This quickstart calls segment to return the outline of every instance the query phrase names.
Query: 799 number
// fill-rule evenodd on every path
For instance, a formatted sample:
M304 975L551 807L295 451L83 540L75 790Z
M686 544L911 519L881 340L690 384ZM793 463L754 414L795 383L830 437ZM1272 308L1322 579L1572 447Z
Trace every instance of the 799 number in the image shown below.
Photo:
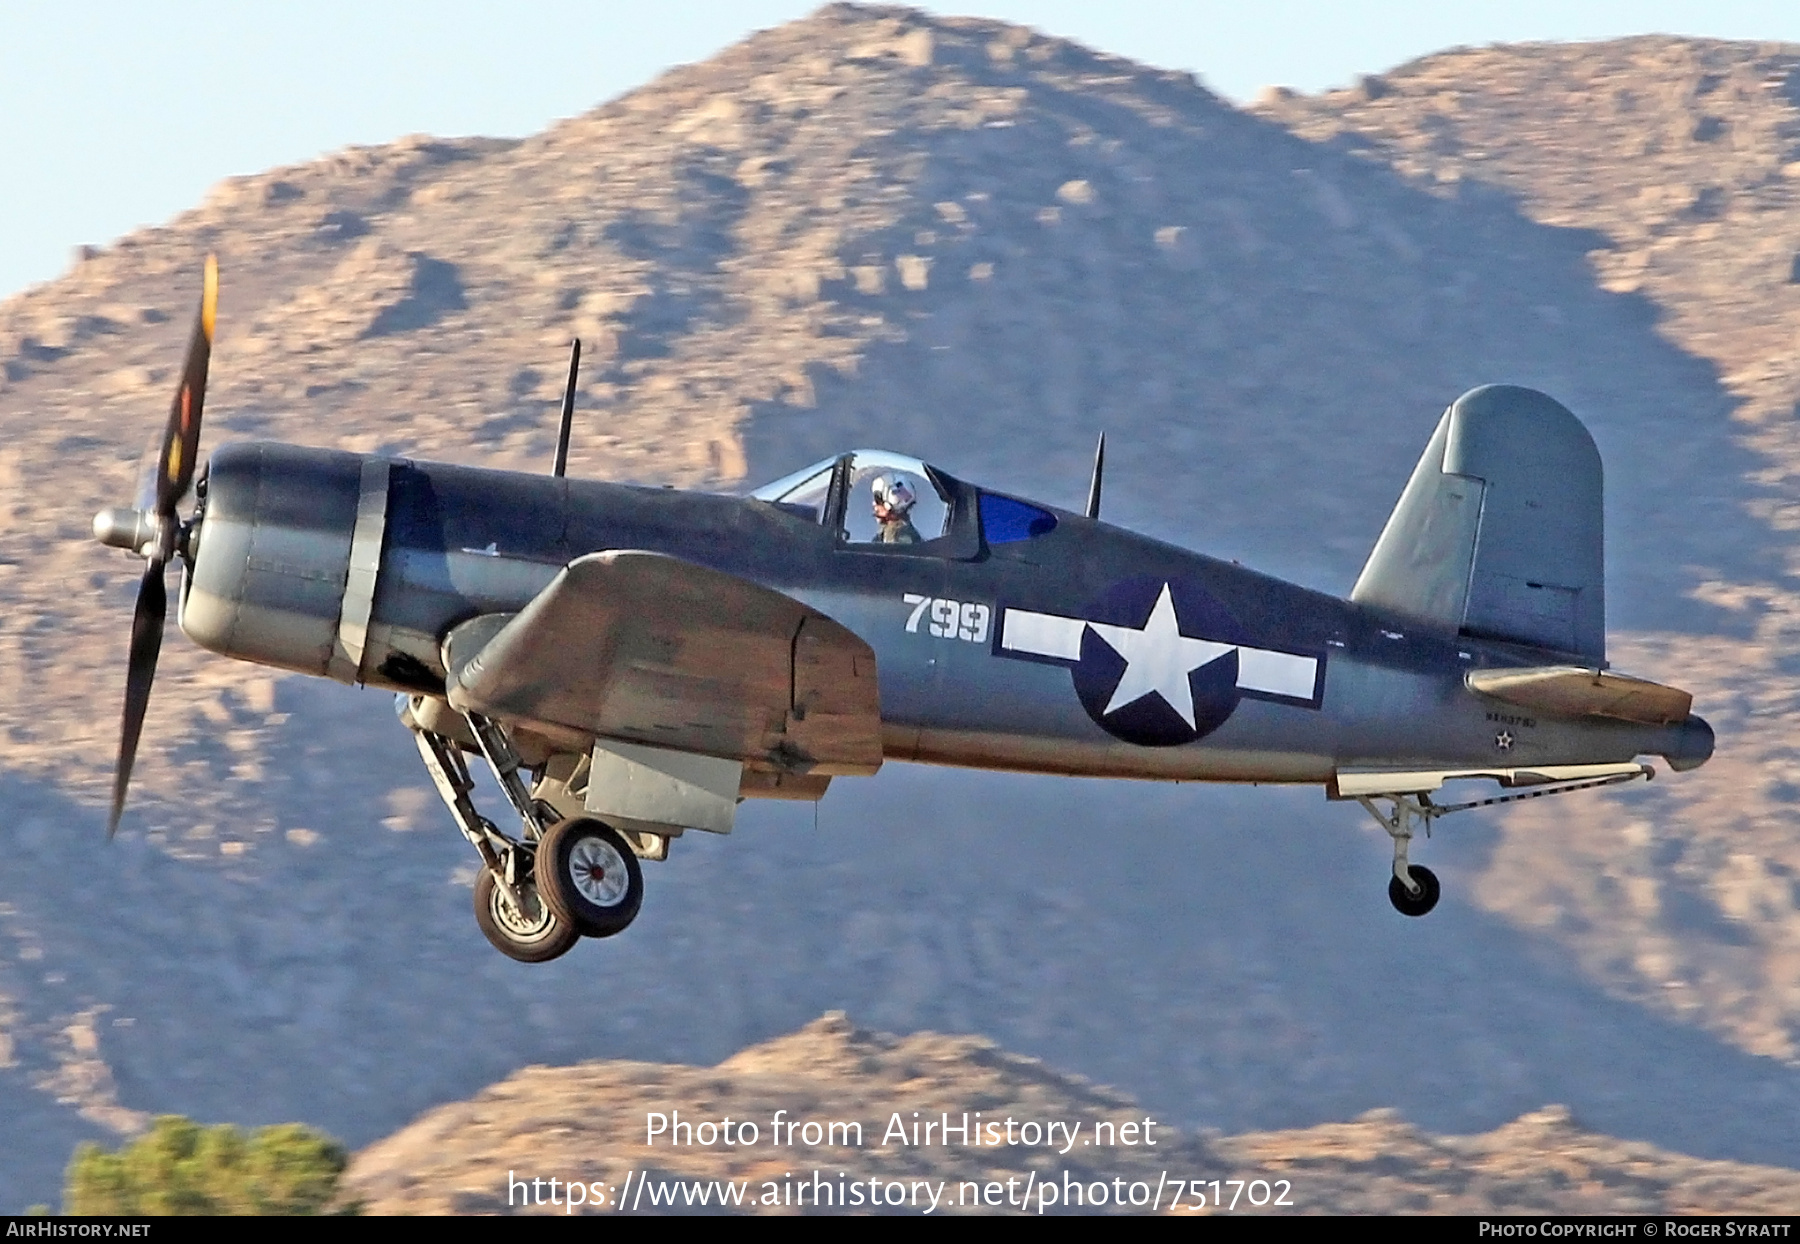
M934 637L958 639L977 643L986 642L992 610L986 604L931 597L908 593L903 596L903 602L914 607L904 627L908 633L918 633L923 617L929 612L928 633Z

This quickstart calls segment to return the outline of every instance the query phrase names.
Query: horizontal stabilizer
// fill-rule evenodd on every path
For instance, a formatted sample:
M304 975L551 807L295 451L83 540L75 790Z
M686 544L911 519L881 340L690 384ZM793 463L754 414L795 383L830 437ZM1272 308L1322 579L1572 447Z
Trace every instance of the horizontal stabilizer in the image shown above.
M821 775L874 773L882 763L879 697L874 653L865 642L833 620L791 597L742 578L662 554L611 550L578 558L517 615L483 615L460 625L447 636L448 699L454 707L516 722L739 761L780 771Z
M1575 666L1475 670L1466 675L1466 684L1472 690L1516 706L1548 714L1567 717L1598 716L1651 725L1672 725L1684 721L1691 711L1692 695L1685 691L1614 672Z

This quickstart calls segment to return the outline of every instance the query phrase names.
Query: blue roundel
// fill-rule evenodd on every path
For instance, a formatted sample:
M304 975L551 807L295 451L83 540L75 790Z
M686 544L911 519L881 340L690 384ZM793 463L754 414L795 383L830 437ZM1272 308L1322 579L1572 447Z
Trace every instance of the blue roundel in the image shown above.
M1228 719L1239 703L1237 646L1248 639L1238 621L1209 593L1191 581L1177 578L1139 577L1118 582L1088 608L1079 661L1071 670L1075 689L1085 710L1104 730L1128 742L1144 746L1173 746L1188 743L1213 731Z

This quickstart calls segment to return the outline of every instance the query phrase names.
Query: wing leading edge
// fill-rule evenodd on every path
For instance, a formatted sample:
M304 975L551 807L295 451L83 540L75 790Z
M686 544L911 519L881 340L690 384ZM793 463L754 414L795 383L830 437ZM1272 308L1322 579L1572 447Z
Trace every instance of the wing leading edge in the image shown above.
M525 724L742 761L755 768L823 775L872 775L882 763L878 684L874 651L844 626L791 597L739 577L659 553L617 550L584 556L572 562L517 615L489 615L464 622L447 637L448 699L456 708Z

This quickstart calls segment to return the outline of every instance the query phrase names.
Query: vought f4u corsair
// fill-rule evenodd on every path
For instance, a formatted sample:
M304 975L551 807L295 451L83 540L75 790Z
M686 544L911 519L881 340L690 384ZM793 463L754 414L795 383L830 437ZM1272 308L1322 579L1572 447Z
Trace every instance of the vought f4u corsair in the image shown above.
M1521 387L1485 386L1456 399L1438 425L1347 601L1099 522L1101 448L1085 514L989 491L910 457L874 450L847 451L739 498L569 479L564 474L577 345L552 474L502 472L271 443L227 443L195 474L218 279L210 259L201 309L151 486L137 508L100 513L96 536L149 562L137 600L109 834L120 819L165 624L165 569L180 559L179 625L195 643L226 656L390 691L456 824L480 858L474 905L482 932L507 956L539 962L626 928L641 907L641 860L661 860L685 831L728 832L743 798L820 799L833 777L874 774L886 760L1115 778L1319 784L1330 798L1360 802L1393 838L1392 904L1414 917L1434 907L1440 884L1407 854L1416 829L1451 811L1651 777L1650 756L1686 771L1710 758L1714 737L1685 692L1609 670L1605 654L1601 460L1583 424L1550 397ZM511 808L507 830L475 808L469 758L489 764ZM1456 779L1492 779L1502 793L1455 804L1440 793Z

